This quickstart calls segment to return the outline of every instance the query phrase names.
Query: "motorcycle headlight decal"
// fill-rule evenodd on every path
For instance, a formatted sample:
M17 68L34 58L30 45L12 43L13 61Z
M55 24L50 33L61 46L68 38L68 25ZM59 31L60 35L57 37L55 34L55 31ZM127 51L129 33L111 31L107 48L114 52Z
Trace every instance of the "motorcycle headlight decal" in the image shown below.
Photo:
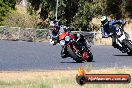
M119 38L117 38L121 41L126 38L125 35L123 35Z
M65 41L70 41L70 37L68 36L66 36L65 39Z
M65 45L65 41L63 40L61 40L60 43L60 45Z

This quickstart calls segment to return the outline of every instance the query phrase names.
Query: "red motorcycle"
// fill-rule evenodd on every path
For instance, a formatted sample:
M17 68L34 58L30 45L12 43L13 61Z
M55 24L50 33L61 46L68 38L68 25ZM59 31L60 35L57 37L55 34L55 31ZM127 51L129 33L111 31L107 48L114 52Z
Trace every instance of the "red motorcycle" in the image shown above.
M85 46L81 45L77 42L75 38L75 34L71 34L67 32L64 32L60 34L59 37L59 44L65 49L61 49L65 51L61 51L61 54L62 58L64 58L68 56L70 56L74 60L79 63L81 63L83 61L91 62L93 60L93 56L90 50L90 48L86 48ZM66 55L62 55L63 53Z

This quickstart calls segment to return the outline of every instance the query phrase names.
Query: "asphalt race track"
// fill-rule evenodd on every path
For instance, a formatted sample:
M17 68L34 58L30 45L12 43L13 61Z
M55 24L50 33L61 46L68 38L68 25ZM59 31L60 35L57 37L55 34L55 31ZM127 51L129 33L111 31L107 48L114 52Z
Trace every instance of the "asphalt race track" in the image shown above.
M15 41L7 41L1 40L0 43L0 71L7 71L32 70L56 70L77 69L78 67L85 66L92 66L93 69L107 68L116 67L132 67L132 56L127 56L127 54L122 54L119 50L115 49L111 46L93 46L91 47L94 58L93 62L75 63L75 61L70 58L62 59L60 56L60 52L61 48L59 45L53 46L48 43L37 42L33 43L34 42Z

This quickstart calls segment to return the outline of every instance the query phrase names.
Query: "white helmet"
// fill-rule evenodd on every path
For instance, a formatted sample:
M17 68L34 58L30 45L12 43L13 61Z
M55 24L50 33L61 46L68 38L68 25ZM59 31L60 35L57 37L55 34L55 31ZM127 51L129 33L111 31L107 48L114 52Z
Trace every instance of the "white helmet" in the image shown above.
M50 24L50 26L55 26L54 21L51 21Z
M57 20L53 20L55 21L50 21L50 26L59 26L59 21Z
M102 16L101 19L101 21L102 25L106 25L108 22L108 20L106 16Z

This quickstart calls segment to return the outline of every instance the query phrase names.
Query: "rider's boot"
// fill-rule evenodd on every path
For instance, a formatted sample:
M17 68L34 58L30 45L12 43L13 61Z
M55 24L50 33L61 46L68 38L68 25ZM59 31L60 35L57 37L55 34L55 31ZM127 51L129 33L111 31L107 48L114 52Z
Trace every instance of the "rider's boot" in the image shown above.
M128 52L127 51L127 50L123 45L121 48L121 52L124 53Z
M64 58L68 57L69 55L67 52L66 48L64 47L66 46L63 46L61 52L61 57Z
M121 48L118 44L114 43L112 45L114 48L121 49Z

